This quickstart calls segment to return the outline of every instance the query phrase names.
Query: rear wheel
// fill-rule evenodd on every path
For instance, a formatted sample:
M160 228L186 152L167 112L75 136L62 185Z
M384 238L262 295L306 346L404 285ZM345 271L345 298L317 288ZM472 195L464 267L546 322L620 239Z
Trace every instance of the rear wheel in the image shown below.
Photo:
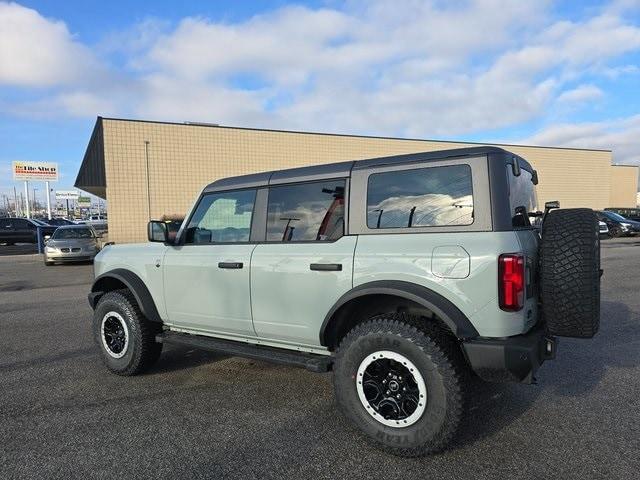
M141 312L132 294L127 290L117 290L105 294L99 301L94 312L93 326L94 336L102 354L103 361L109 370L117 374L126 376L138 374L146 370L156 362L161 352L162 344L155 342L155 335L161 331L159 324L147 320Z
M595 212L589 209L562 209L549 212L544 221L542 229L541 252L541 277L542 289L541 294L542 308L548 331L554 335L585 338L592 338L598 332L600 313L600 243L598 222Z
M408 457L425 455L445 448L458 430L463 410L462 386L463 366L461 353L457 345L435 326L421 325L416 319L404 314L385 314L358 325L344 338L338 350L334 367L334 383L337 402L344 415L381 448L395 454Z
M609 236L614 238L621 237L623 234L622 230L620 228L616 227L612 227L609 231Z

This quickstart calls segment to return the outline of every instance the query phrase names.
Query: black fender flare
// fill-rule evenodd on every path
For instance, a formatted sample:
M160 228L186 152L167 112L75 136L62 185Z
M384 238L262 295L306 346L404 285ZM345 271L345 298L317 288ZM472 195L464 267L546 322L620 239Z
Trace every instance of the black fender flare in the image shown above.
M459 340L479 337L479 333L463 312L447 299L441 295L423 286L403 281L385 280L370 282L357 286L340 297L324 318L320 332L320 341L323 346L328 345L327 330L335 313L343 306L354 299L368 295L390 295L406 299L425 307L436 314L450 329Z
M105 291L104 287L109 278L117 280L123 284L132 292L141 311L146 318L151 321L162 323L162 320L159 314L153 298L143 280L136 274L128 270L120 268L106 272L95 279L92 287L91 292L88 296L89 303L94 310L100 298L104 295Z

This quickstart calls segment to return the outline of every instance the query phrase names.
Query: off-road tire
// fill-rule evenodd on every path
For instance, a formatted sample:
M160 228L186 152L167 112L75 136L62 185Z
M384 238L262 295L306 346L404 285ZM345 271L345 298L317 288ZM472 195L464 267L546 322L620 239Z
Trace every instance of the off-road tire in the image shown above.
M145 318L130 290L116 290L104 294L100 299L94 311L93 324L94 338L100 349L103 362L110 371L116 374L126 376L136 375L145 371L155 363L159 357L162 349L162 344L155 341L155 337L161 330L160 325ZM120 358L115 358L109 354L103 342L101 329L104 316L110 312L117 312L126 323L129 335L128 346L124 355Z
M599 327L600 311L600 243L598 222L595 212L589 209L561 209L550 211L543 222L540 257L541 267L541 293L542 309L548 332L554 335L581 338L592 338L597 332Z
M438 326L402 313L390 313L374 317L354 327L342 340L337 351L333 376L336 400L340 409L345 416L380 448L392 454L408 457L422 456L440 451L448 445L458 430L464 410L463 389L467 376L467 369L458 342ZM412 425L399 428L390 427L382 424L368 413L358 395L356 384L359 365L369 354L385 350L399 353L410 360L417 367L425 382L427 394L427 406L421 417Z

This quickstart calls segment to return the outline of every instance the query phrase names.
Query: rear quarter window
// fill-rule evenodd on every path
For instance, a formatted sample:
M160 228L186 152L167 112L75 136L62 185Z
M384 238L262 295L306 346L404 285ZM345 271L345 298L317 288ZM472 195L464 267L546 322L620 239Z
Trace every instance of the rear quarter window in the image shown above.
M465 164L393 171L373 174L369 176L367 194L367 226L371 229L402 228L448 226L462 226L471 225L474 221L474 206L471 167Z

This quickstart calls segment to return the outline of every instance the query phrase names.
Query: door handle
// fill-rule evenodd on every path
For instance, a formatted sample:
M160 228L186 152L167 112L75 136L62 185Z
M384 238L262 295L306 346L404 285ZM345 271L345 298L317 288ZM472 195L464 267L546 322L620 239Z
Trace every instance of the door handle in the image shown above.
M242 269L243 267L243 263L241 262L218 262L218 267L222 269Z
M342 269L342 264L332 263L314 263L310 264L310 270L319 271L341 271Z

